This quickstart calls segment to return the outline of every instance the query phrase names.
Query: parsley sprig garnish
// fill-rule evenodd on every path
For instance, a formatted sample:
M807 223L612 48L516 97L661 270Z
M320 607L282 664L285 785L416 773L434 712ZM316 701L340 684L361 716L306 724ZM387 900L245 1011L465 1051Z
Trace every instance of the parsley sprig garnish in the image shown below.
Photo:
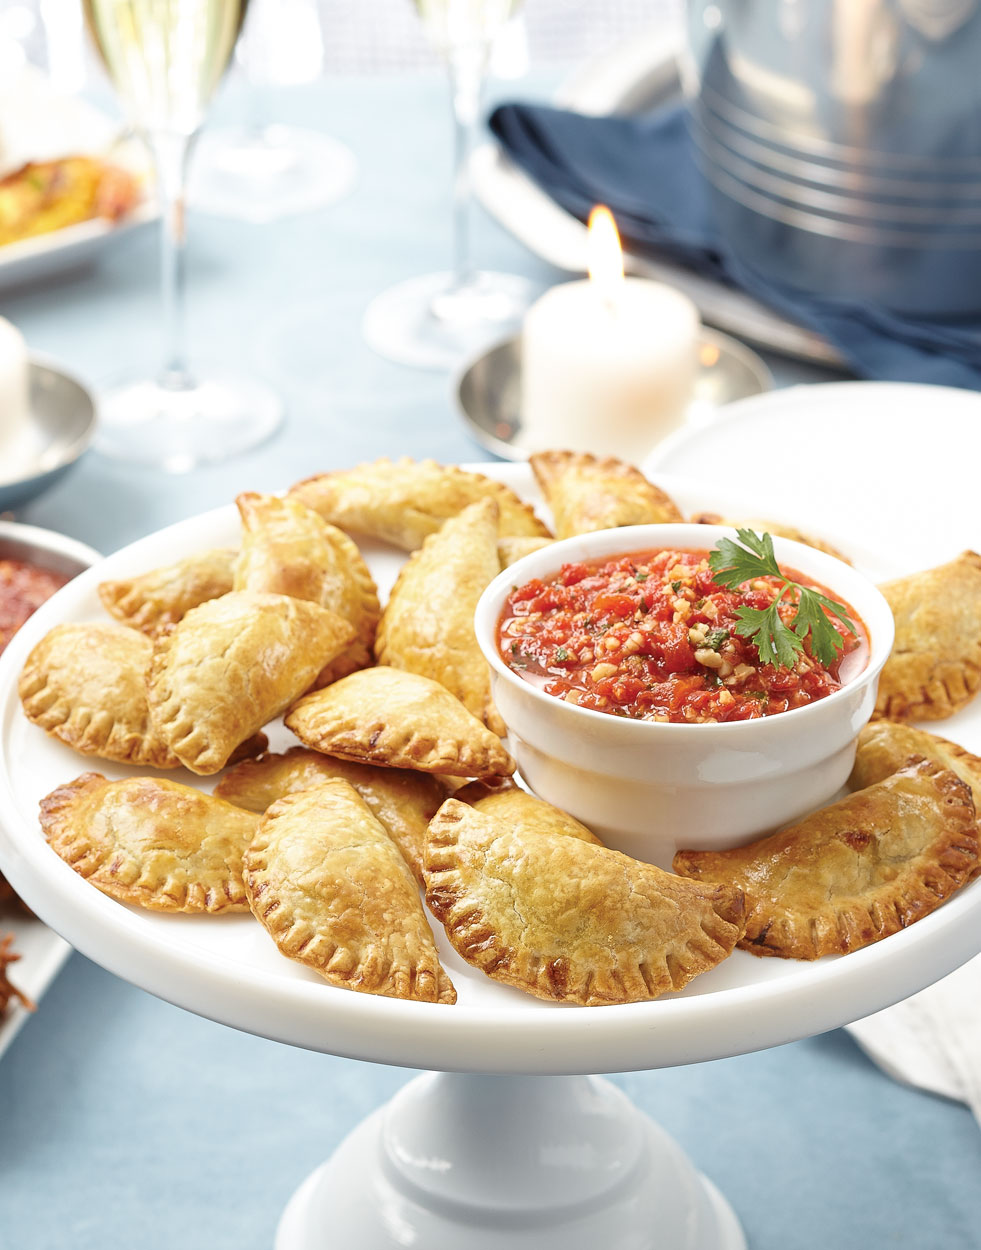
M817 591L786 578L777 564L771 536L740 527L737 531L738 542L725 538L719 540L708 560L716 583L734 590L747 582L765 576L777 578L782 583L777 598L765 609L742 607L737 610L735 632L755 642L760 662L790 668L804 649L804 641L810 635L812 655L824 665L832 664L844 647L844 641L827 614L835 615L853 634L857 629L848 616L846 607ZM777 605L786 598L797 607L788 627L781 616Z

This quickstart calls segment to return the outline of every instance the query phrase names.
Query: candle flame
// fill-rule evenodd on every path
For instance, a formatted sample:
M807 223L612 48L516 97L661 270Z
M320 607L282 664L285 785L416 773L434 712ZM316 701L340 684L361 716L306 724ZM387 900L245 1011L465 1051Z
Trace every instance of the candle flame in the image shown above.
M595 206L591 212L588 223L587 254L589 277L604 302L614 303L621 288L624 276L623 255L619 236L614 219L609 209L603 206Z

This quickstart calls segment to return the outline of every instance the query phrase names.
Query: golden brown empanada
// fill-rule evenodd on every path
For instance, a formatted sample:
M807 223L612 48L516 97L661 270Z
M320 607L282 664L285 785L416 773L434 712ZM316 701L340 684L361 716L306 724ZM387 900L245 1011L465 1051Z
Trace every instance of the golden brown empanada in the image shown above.
M175 755L193 772L209 775L223 768L238 745L287 708L313 682L320 670L352 641L353 629L345 620L318 605L286 596L235 591L191 610L169 633L156 641L148 673L148 700L154 725Z
M511 775L516 765L497 737L479 721L442 685L425 677L384 666L359 671L298 701L290 710L284 722L306 746L343 758L390 767L469 777Z
M351 539L297 499L247 492L236 499L243 525L242 549L235 566L235 589L287 595L320 604L350 622L355 632L354 641L321 673L317 684L324 684L373 663L372 648L380 612L377 588L357 547Z
M333 777L345 780L356 789L394 840L419 883L423 882L422 860L428 823L446 797L438 779L421 772L367 765L326 755L303 747L295 747L280 755L272 754L241 764L227 772L214 791L215 795L240 807L261 814L277 800L289 794L314 787Z
M546 528L535 516L533 510L501 482L452 466L443 466L434 461L404 458L394 461L382 459L350 469L319 475L298 483L289 491L328 521L345 529L367 534L407 550L416 550L428 535L437 531L445 520L481 498L494 498L500 507L500 535L549 536Z
M228 593L233 587L233 567L236 555L233 550L216 549L202 552L167 566L136 577L102 582L98 588L100 599L109 613L122 623L152 636L181 620L186 612L204 602Z
M931 912L970 877L978 861L978 832L969 788L952 772L920 759L879 782L811 815L795 825L749 845L724 852L679 851L673 860L676 871L701 881L729 883L745 890L748 912L745 936L738 945L756 954L808 960L852 951L895 933Z
M824 552L846 563L852 562L831 544L822 539L811 536L791 525L758 519L730 519L711 512L703 512L691 517L692 523L725 526L736 528L748 528L759 534L768 533L773 536L783 537Z
M315 970L333 985L363 992L428 1002L453 1003L457 998L451 981L439 963L435 943L413 879L397 847L354 788L338 778L277 801L262 818L245 860L245 879L252 910L285 955Z
M202 792L166 779L136 778L111 782L97 773L87 773L47 795L40 805L40 824L51 846L75 871L103 892L120 901L155 910L193 912L247 911L248 907L242 876L242 857L257 827L258 817Z
M492 782L474 781L454 793L453 797L468 804L483 814L519 832L546 833L568 836L598 845L603 845L600 839L571 815L509 782Z
M427 905L446 928L449 939L461 956L491 977L542 998L593 1006L645 1000L682 987L698 974L715 966L730 954L743 928L743 897L737 888L696 884L608 848L556 833L535 833L501 818L491 817L455 799L447 799L430 826L425 859Z
M491 701L489 668L477 643L473 622L475 606L484 589L499 572L497 549L497 503L491 499L482 499L446 521L403 566L380 620L375 651L380 664L412 672L438 681L459 698L468 710L501 737L507 730Z
M981 798L981 759L960 746L944 738L913 726L886 720L876 720L865 726L859 736L855 762L848 784L850 789L857 790L873 785L905 766L911 756L920 756L956 773L972 790L977 807Z
M558 539L609 528L651 523L679 522L685 518L668 495L653 484L634 466L611 457L599 458L588 453L568 451L544 451L530 455L529 462L552 511L555 533Z
M879 586L893 612L896 629L894 646L880 676L875 714L895 720L941 719L954 713L974 696L981 685L981 555L967 550L951 562Z
M499 539L497 546L500 569L506 569L527 555L551 545L554 540L548 538L526 537L509 537Z
M152 655L152 643L143 634L119 624L67 624L54 627L30 653L20 676L19 695L27 718L78 752L130 764L167 769L180 767L180 761L151 722L144 677Z

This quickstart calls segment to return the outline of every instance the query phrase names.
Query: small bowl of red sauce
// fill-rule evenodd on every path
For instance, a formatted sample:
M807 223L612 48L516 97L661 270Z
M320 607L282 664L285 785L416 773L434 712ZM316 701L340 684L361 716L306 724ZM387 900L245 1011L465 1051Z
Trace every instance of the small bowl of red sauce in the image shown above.
M66 583L101 558L97 551L76 540L49 530L14 522L0 522L0 654L15 633L36 609Z
M758 575L734 586L710 567L711 552L721 538L736 539L734 529L677 523L607 530L560 541L515 563L490 584L478 605L474 627L491 669L493 694L522 775L537 794L574 814L612 845L642 859L668 866L676 848L717 849L738 845L822 806L834 796L851 771L857 735L874 708L878 676L893 644L893 622L887 603L873 583L845 562L785 538L771 541L781 576ZM805 586L822 617L814 632L794 624L800 606L797 586ZM786 639L785 629L801 644L778 661L765 639Z

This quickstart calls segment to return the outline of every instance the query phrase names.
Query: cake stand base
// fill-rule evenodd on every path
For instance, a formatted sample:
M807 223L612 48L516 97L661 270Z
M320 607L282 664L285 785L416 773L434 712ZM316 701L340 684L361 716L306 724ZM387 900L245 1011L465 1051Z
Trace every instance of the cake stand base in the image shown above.
M680 1147L607 1080L593 1077L495 1077L429 1073L412 1081L387 1105L359 1124L328 1161L307 1179L289 1202L277 1232L276 1250L393 1250L411 1245L424 1250L679 1250L746 1250L746 1242L734 1213L716 1188L697 1172Z

